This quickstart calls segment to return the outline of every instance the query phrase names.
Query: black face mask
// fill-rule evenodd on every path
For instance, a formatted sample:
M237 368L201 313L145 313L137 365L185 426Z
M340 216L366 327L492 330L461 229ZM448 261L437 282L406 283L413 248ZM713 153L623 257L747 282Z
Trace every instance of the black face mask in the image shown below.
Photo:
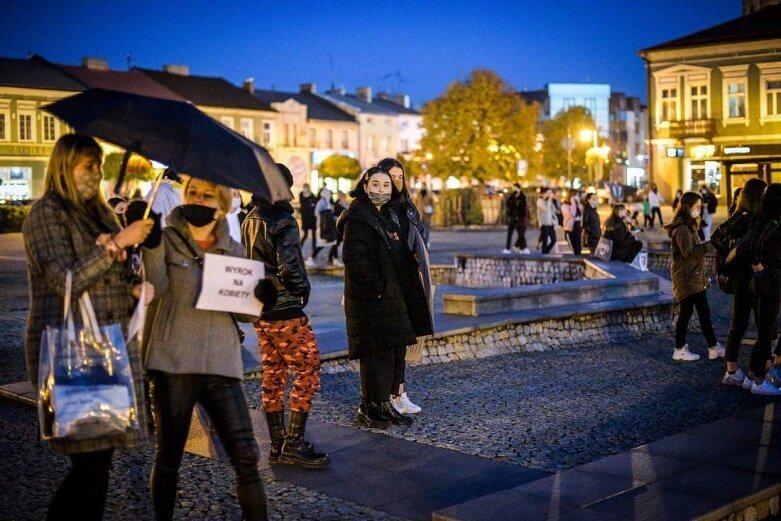
M216 211L215 208L194 204L186 204L181 206L182 217L190 224L196 227L201 227L213 222Z

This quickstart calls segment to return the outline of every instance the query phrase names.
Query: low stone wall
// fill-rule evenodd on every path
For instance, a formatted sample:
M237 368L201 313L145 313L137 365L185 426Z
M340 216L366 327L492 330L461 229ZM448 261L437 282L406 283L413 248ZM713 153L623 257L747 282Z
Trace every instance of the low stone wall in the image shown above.
M781 487L776 485L766 491L741 499L725 508L699 518L704 521L754 521L775 520L779 519L781 512L780 504L781 496ZM728 514L723 511L732 511Z
M456 268L451 265L432 265L430 268L430 272L432 280L432 284L436 286L452 286L456 284Z
M672 251L648 250L648 270L655 271L669 272L671 267L672 255ZM715 254L709 254L705 256L705 262L707 273L710 275L715 276Z
M554 350L564 346L586 348L590 345L650 334L669 333L674 327L678 307L670 303L638 308L601 312L565 318L547 319L529 323L507 323L480 328L442 333L425 340L421 364L427 364L481 358L502 354ZM328 373L358 371L358 361L347 361L344 356L321 362L322 371Z
M583 280L589 278L604 278L604 273L597 269L587 270L585 260L578 258L564 258L556 256L542 255L515 255L485 256L457 255L456 261L455 286L479 288L500 287L514 287L535 284L549 284L562 281L570 281Z

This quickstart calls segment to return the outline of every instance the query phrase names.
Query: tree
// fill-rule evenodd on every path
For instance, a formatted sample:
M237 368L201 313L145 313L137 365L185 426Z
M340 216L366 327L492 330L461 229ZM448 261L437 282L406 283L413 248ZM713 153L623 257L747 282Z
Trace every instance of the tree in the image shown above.
M517 180L518 162L525 159L532 166L537 164L538 153L534 150L535 145L538 105L525 103L495 72L488 70L474 70L466 80L453 82L441 97L427 104L423 110L423 122L426 132L421 141L422 155L427 158L428 173L438 177L463 176L483 181L495 179Z
M322 161L319 167L319 173L322 177L341 178L339 177L354 179L358 177L362 171L360 164L357 160L343 155L335 154L328 157Z
M124 182L129 183L135 181L150 181L155 179L156 175L151 163L146 159L136 154L132 154L128 162ZM119 173L124 155L123 151L107 154L103 166L104 179L108 180L114 180L118 178Z
M574 106L565 111L560 111L554 118L543 123L543 131L544 141L542 149L542 167L545 175L552 178L567 176L568 168L567 146L569 129L571 153L572 177L578 177L585 178L588 172L586 153L593 145L592 141L584 142L579 138L581 130L588 129L593 131L596 127L593 119L586 108L578 106Z

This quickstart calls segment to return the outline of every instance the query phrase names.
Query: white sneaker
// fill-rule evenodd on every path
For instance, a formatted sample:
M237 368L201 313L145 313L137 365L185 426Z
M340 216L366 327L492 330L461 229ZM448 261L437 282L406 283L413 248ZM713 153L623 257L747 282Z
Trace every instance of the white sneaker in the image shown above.
M725 354L725 350L724 346L717 342L715 346L708 348L708 356L709 360L715 360L718 358L724 358Z
M771 396L781 396L781 390L773 385L767 380L763 380L763 383L760 385L754 383L751 389L751 393L756 395Z
M692 353L689 350L688 343L681 348L675 348L672 358L676 361L695 361L700 359L699 355Z
M729 374L729 372L725 372L722 382L724 385L728 385L741 387L744 385L744 381L747 380L746 375L738 368L734 374Z
M344 265L342 261L338 259L333 259L333 265L337 267L343 267Z
M399 398L399 400L404 406L408 414L416 414L420 413L422 409L417 405L410 401L406 392L403 392Z
M510 249L503 249L502 254L508 254L512 253Z
M308 267L315 267L316 265L316 264L315 260L310 257L305 260L305 266Z
M527 248L529 247L525 248L520 252L523 254L530 254L531 252L529 248Z
M745 390L751 390L754 384L753 380L747 376L746 376L742 384L742 388Z
M391 403L394 408L398 413L402 414L406 414L406 409L401 401L401 397L396 395L391 395L390 400Z

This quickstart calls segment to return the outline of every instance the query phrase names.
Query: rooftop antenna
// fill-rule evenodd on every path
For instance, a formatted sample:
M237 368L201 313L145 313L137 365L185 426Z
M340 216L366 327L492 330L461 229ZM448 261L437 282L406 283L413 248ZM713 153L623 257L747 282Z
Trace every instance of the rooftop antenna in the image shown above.
M394 73L390 73L386 74L380 78L383 81L387 80L391 78L395 78L396 82L396 92L398 93L402 92L401 84L406 81L402 75L400 70L398 70Z
M129 71L132 67L132 55L130 51L128 51L126 55L126 60L127 68Z

